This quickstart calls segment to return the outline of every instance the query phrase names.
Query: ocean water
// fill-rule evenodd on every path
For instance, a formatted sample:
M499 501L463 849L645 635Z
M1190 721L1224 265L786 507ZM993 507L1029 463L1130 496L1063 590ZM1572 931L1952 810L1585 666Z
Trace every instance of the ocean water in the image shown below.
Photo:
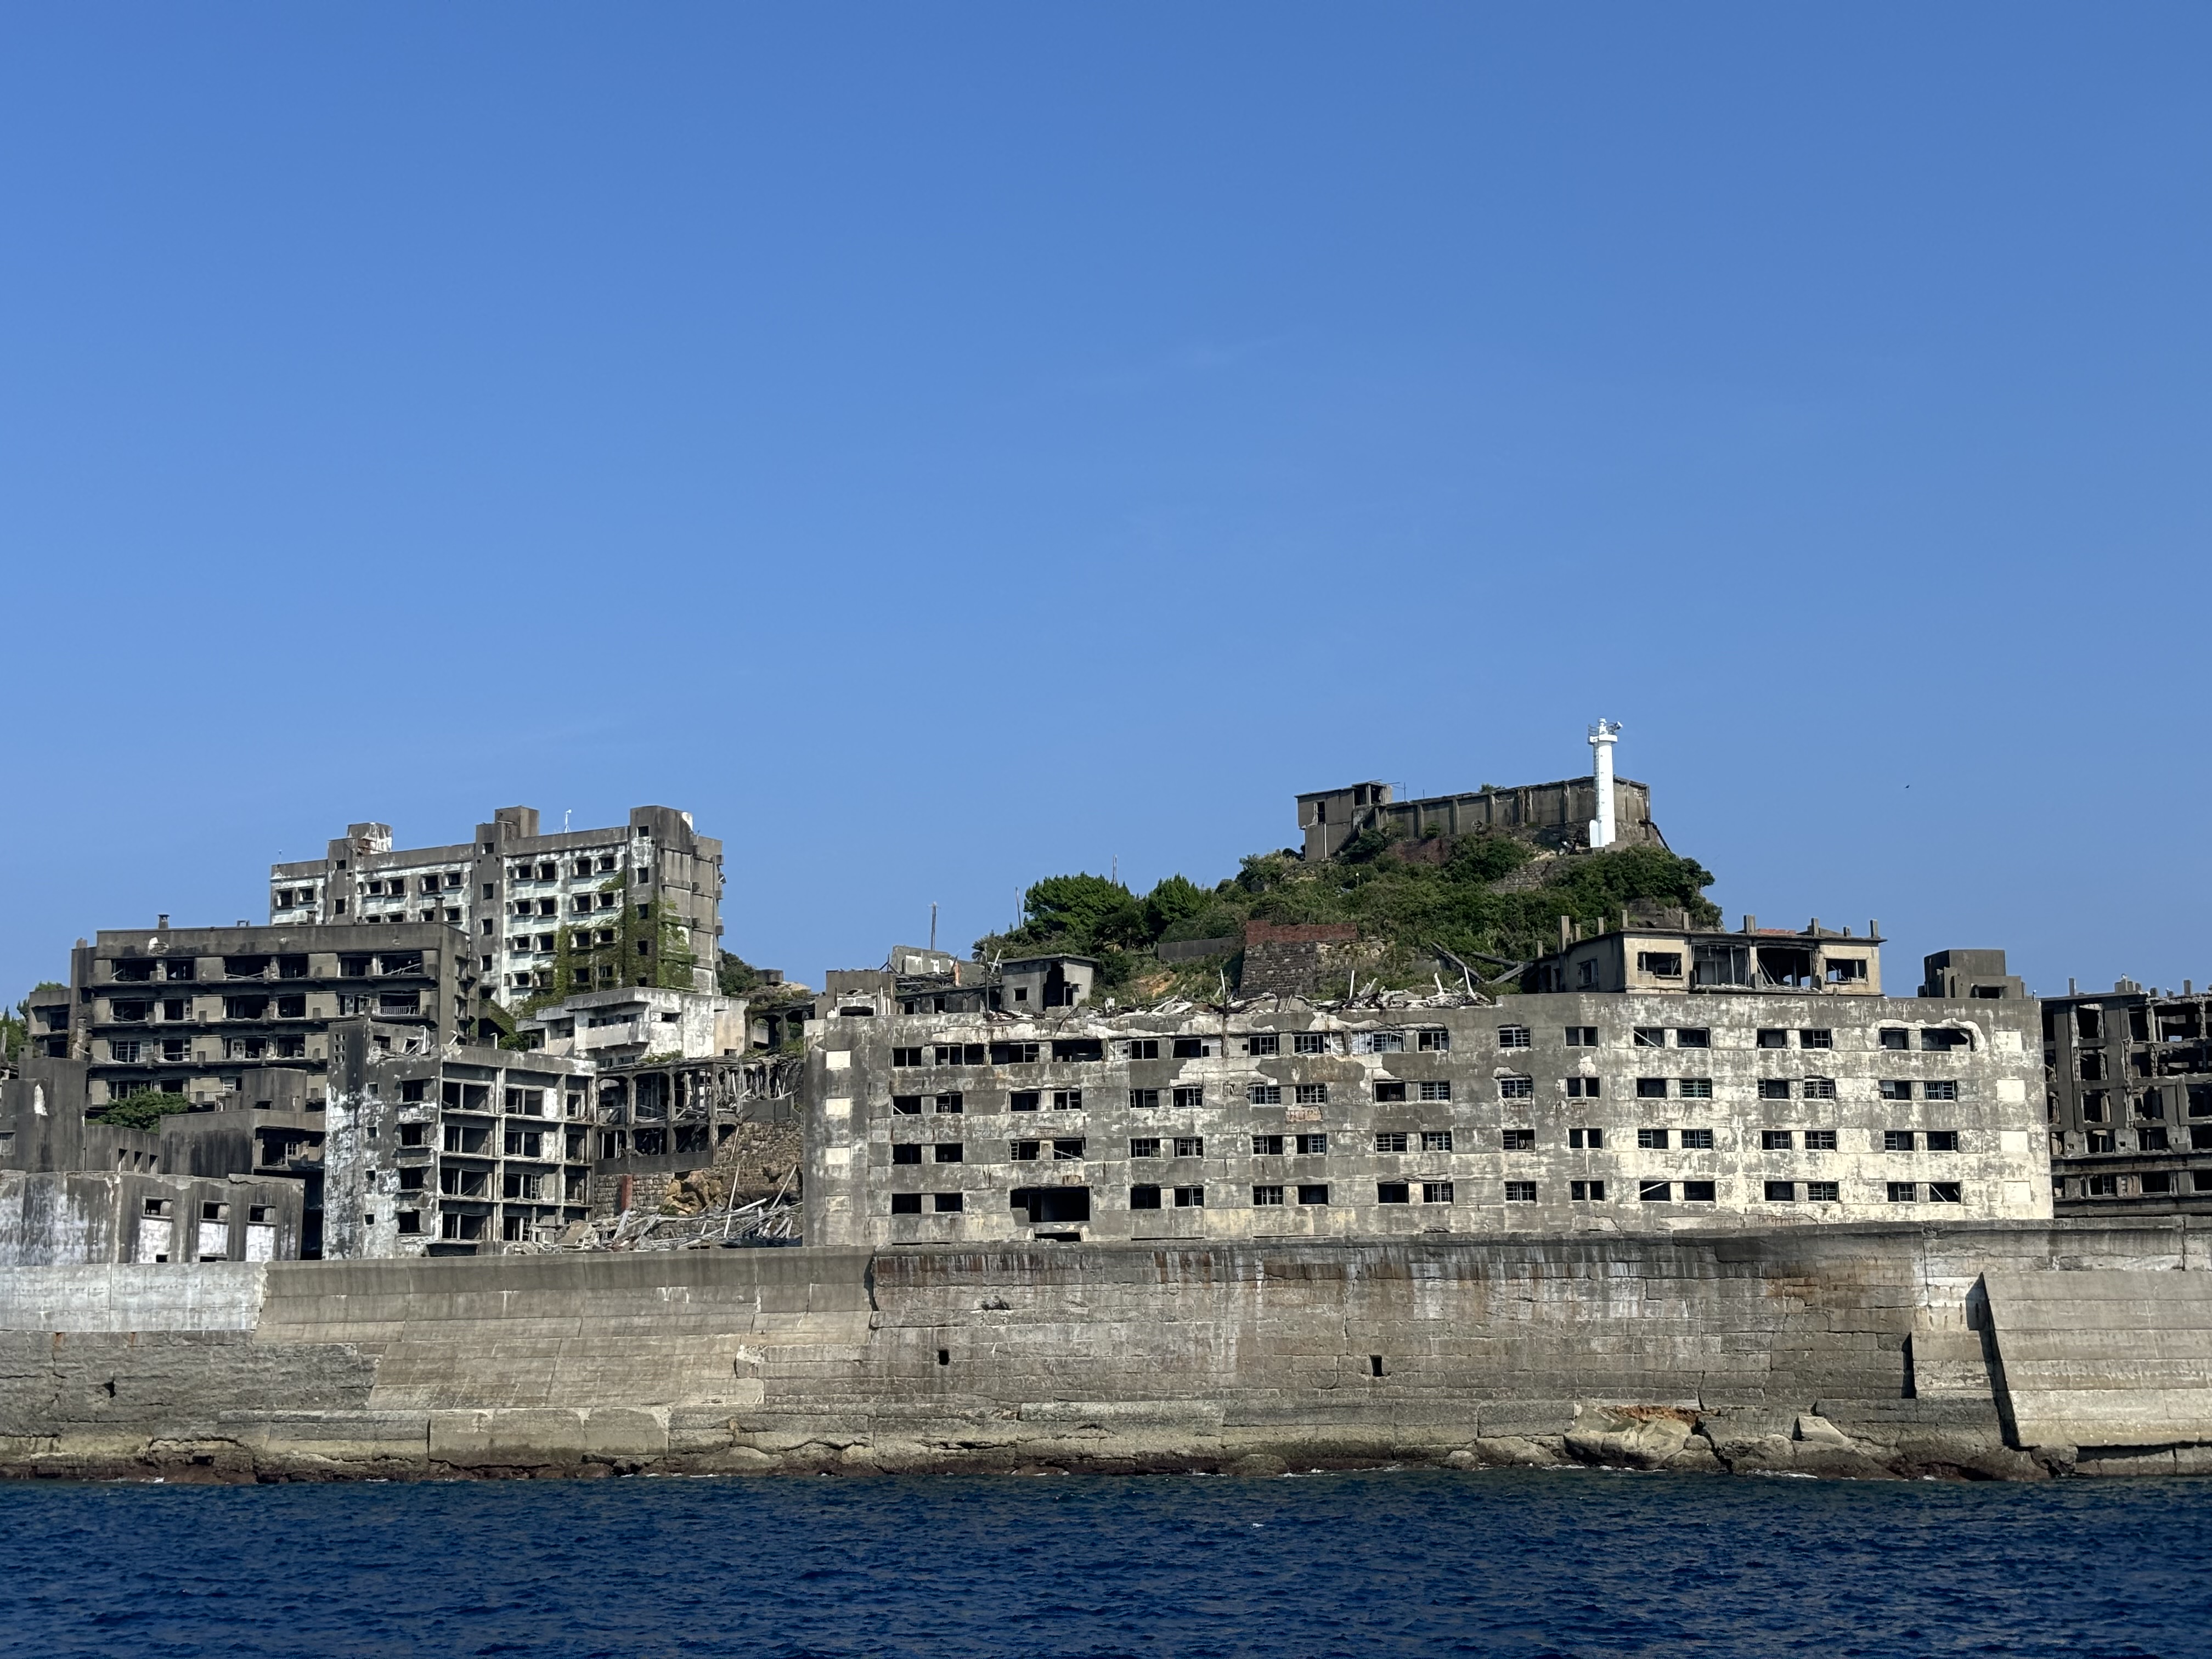
M239 1487L33 1484L0 1488L0 1654L15 1655L609 1656L1000 1656L1605 1655L2212 1655L2212 1482L1860 1483L1569 1472L1383 1472L1251 1480L1197 1476L680 1480Z

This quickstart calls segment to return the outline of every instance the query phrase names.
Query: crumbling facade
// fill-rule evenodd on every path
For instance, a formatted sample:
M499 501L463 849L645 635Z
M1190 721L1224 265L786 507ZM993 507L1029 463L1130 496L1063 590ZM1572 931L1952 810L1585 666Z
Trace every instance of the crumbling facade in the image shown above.
M2040 1034L2057 1212L2063 1215L2212 1213L2212 999L2186 982L2179 996L2123 980L2111 991L2043 999Z
M1756 917L1747 915L1736 932L1695 927L1684 912L1672 909L1660 918L1624 914L1616 926L1583 936L1578 924L1561 916L1559 949L1534 963L1521 976L1526 992L1762 994L1784 992L1809 996L1881 996L1879 924L1869 921L1865 935L1854 938L1849 927L1826 929L1815 918L1804 931L1759 928Z
M390 825L371 823L349 825L346 836L331 842L323 860L276 864L270 871L270 921L285 926L433 921L459 929L470 939L477 974L509 1004L546 992L625 984L713 990L720 939L721 843L695 833L690 813L657 805L633 808L625 826L542 833L537 808L501 807L469 843L395 850Z
M357 1024L337 1033L323 1151L325 1212L321 1254L328 1259L493 1254L507 1246L549 1243L589 1214L592 1114L590 1071L564 1058L473 1045L412 1055L376 1051L366 1028Z
M105 930L72 951L70 988L34 997L34 1040L47 1056L85 1060L92 1106L143 1091L168 1091L204 1105L237 1093L247 1072L277 1066L306 1073L316 1098L331 1060L330 1030L341 1021L366 1020L371 1048L391 1053L433 1053L471 1025L477 1014L477 979L463 933L442 923L379 922L374 925L170 928L165 918L153 931Z
M590 1060L601 1065L629 1066L655 1058L694 1060L741 1055L748 1046L746 1002L710 992L681 991L645 987L625 987L580 993L517 1022L517 1036L534 1052Z
M1819 981L1802 987L1695 986L1688 951L1670 989L1599 986L1507 997L1390 995L1335 1006L1270 998L1124 1014L903 1013L887 999L826 1007L805 1065L807 1241L830 1244L1608 1231L1850 1222L2049 1218L2052 1196L2038 1104L2035 1010L2027 1002L1888 998ZM1579 977L1579 948L1537 965ZM1879 984L1875 942L1859 940L1866 983Z
M298 1182L253 1167L252 1149L218 1148L204 1137L208 1126L167 1119L158 1133L100 1123L85 1116L87 1068L82 1061L32 1057L19 1077L0 1082L0 1267L100 1263L161 1264L293 1260L302 1254L303 1188Z

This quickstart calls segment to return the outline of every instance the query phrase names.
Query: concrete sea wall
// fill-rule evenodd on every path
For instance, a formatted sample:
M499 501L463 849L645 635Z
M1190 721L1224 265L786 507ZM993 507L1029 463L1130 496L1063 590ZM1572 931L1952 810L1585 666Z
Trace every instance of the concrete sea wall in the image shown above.
M2212 1263L2206 1229L2179 1218L2128 1224L1998 1222L1957 1227L1859 1226L1737 1234L865 1250L763 1249L477 1260L27 1268L0 1273L0 1474L226 1480L678 1472L1208 1468L1243 1472L1364 1463L1594 1463L1685 1469L2033 1479L2069 1474L2212 1470Z

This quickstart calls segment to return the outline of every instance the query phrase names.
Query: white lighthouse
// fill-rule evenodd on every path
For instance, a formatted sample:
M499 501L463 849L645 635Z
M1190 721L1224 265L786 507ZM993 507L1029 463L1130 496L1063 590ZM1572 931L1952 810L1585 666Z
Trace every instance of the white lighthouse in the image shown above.
M1620 723L1601 720L1589 728L1588 741L1593 749L1597 817L1589 823L1589 842L1593 851L1611 846L1615 838L1615 818L1613 748L1621 729Z

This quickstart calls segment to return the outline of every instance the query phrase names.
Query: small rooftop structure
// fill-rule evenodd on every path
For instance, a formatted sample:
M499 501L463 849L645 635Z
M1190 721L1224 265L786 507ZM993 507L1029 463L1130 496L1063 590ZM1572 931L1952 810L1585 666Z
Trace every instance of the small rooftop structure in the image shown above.
M1522 989L1529 993L1571 991L1881 995L1879 924L1869 921L1865 935L1823 927L1816 919L1804 930L1760 929L1754 916L1746 915L1739 931L1700 927L1680 909L1653 915L1626 913L1601 932L1583 938L1577 925L1562 916L1560 948L1530 964L1522 974Z
M2025 1000L2028 994L2022 979L2008 974L2005 952L2001 950L1946 950L1923 958L1923 982L1918 994L1923 998L1998 1000Z

